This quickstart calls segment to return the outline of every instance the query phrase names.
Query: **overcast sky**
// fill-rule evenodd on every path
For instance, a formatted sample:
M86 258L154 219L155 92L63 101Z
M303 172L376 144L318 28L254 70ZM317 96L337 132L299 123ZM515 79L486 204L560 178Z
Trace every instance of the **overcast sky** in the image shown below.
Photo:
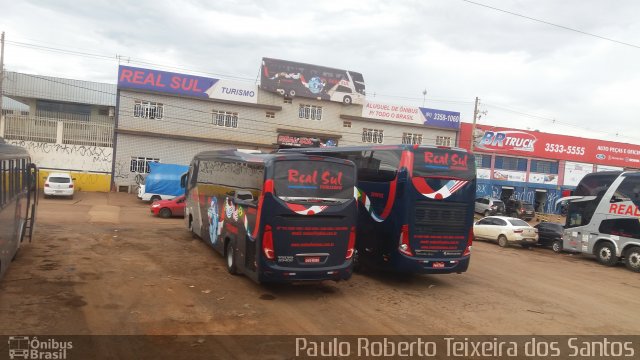
M0 30L6 31L5 68L10 71L114 83L117 77L117 55L133 60L130 65L224 78L233 77L255 82L262 57L270 57L359 71L364 75L369 99L382 102L423 106L423 89L428 91L424 105L428 107L461 112L463 121L472 122L474 97L481 98L481 110L488 111L478 123L597 138L640 144L640 7L640 1L628 0L476 0L482 4L630 44L626 45L563 29L459 0L374 1L336 0L327 1L277 0L161 1L157 0L117 1L60 1L0 0ZM24 43L103 56L78 55L25 47Z

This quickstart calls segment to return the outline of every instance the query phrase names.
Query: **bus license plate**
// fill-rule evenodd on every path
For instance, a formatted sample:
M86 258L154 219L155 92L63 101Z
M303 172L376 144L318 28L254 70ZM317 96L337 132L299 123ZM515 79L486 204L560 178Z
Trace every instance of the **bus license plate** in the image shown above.
M304 259L304 263L320 263L320 257L307 257L305 258Z
M443 262L434 262L432 265L433 268L443 268L445 267L445 263Z

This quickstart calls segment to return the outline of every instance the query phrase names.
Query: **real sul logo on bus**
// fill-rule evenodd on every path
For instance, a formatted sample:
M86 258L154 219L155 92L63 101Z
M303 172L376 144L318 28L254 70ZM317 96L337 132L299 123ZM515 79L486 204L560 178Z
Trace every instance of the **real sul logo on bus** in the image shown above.
M498 132L486 131L476 147L488 150L511 150L533 152L537 138L532 134L520 131L502 131Z

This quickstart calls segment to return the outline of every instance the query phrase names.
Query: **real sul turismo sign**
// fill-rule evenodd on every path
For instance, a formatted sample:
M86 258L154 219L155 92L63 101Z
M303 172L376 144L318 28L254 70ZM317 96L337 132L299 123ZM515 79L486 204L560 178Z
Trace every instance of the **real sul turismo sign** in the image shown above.
M363 111L362 116L368 118L383 120L396 121L419 124L426 126L450 129L458 129L460 125L460 113L436 109L380 103L367 101L363 107Z
M118 88L123 89L129 89L144 90L182 96L228 100L253 103L257 103L257 86L253 84L199 76L148 69L125 66L120 66L118 74Z

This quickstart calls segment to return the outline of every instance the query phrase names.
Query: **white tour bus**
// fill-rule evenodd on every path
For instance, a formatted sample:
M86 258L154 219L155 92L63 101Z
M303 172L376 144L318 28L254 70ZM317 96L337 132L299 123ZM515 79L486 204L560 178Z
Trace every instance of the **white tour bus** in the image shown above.
M593 254L601 264L614 267L621 259L629 269L640 273L640 171L609 171L584 175L573 194L580 197L570 201L563 238L563 249L567 251Z

